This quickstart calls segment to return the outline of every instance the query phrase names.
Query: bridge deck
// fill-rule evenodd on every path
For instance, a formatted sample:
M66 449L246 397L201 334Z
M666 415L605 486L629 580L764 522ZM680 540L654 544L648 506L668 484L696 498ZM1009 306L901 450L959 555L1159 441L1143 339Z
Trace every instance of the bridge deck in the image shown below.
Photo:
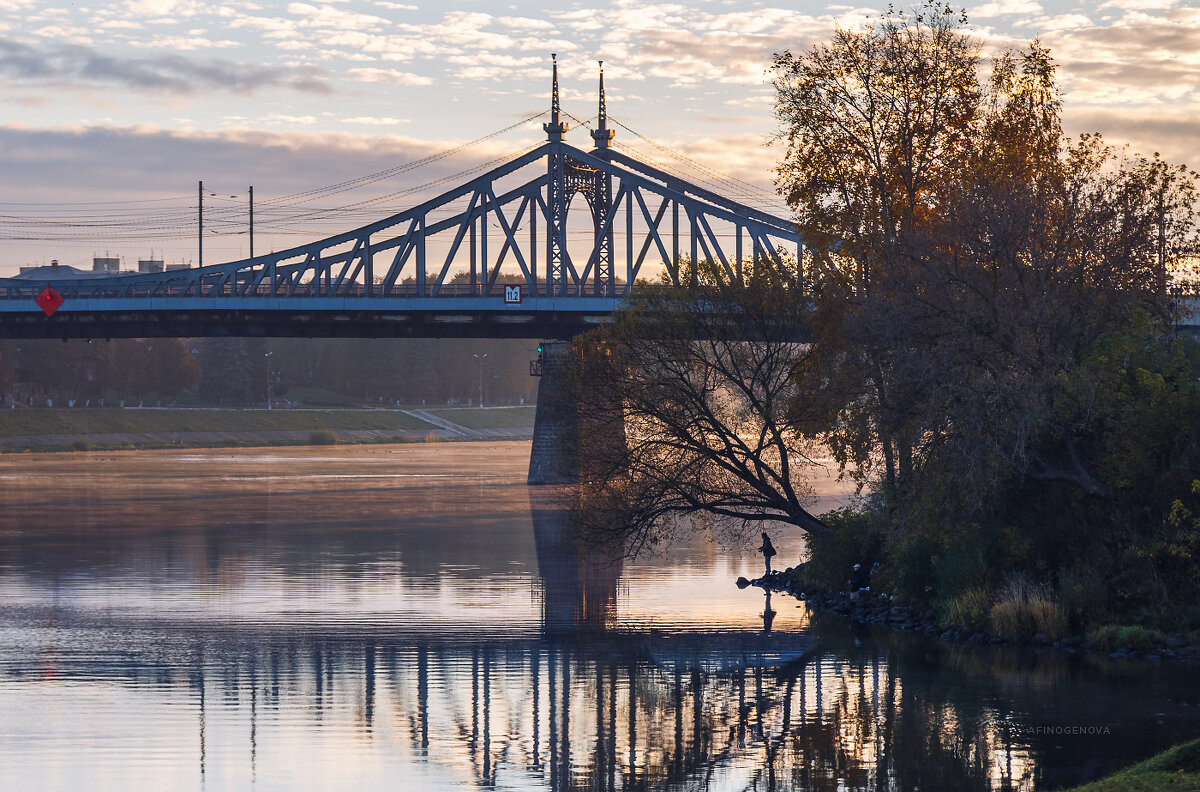
M568 338L610 320L623 297L526 297L520 304L506 304L502 297L228 297L200 297L172 297L82 298L71 300L49 318L31 300L0 300L0 338L48 338L81 339L135 337L194 337L217 336L292 337Z

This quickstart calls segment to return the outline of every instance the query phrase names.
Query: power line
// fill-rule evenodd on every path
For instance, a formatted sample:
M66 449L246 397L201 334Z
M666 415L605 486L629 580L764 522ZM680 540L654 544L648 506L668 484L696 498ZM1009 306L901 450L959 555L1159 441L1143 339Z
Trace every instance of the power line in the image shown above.
M57 241L90 240L98 242L141 241L148 239L178 239L192 236L197 217L195 202L184 196L166 198L119 201L63 202L59 204L0 202L0 239L19 241ZM527 153L531 147L410 188L338 206L324 208L304 206L316 200L342 194L440 161L538 119L549 111L541 111L488 134L443 151L407 163L353 179L256 203L257 229L290 233L315 233L315 228L293 231L288 227L301 222L309 224L331 221L342 221L364 215L366 209L468 176ZM242 234L243 208L222 196L214 195L221 203L206 209L205 220L217 235ZM138 208L137 204L160 204L182 201L186 204L149 212ZM55 206L60 210L52 214L44 211L45 206Z

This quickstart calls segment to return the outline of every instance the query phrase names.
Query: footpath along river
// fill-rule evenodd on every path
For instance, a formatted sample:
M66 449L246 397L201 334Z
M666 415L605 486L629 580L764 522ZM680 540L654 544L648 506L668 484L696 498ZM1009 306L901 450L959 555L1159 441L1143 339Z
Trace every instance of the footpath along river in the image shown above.
M735 577L760 573L760 555L698 537L661 555L632 562L578 542L552 490L525 486L529 443L476 442L359 447L13 455L0 457L0 790L395 789L543 789L1044 790L1095 778L1200 734L1200 688L1190 667L949 644L921 635L866 629L783 596L734 587ZM794 564L802 547L798 534L775 530L776 567ZM839 484L822 482L827 508L838 504Z

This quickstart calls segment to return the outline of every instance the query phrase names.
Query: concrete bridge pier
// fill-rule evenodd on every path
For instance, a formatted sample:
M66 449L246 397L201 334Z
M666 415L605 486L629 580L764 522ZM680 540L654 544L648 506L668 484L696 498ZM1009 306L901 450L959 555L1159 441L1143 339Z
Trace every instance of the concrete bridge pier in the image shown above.
M603 466L612 464L626 448L626 436L621 406L598 403L596 399L584 399L584 407L569 372L571 344L563 340L540 343L542 351L542 373L538 388L538 398L528 479L528 484L571 484L602 479L607 474Z
M567 484L578 483L580 479L579 451L580 447L579 416L578 405L568 377L570 343L566 341L543 341L541 345L542 373L539 381L533 438L528 477L528 484Z

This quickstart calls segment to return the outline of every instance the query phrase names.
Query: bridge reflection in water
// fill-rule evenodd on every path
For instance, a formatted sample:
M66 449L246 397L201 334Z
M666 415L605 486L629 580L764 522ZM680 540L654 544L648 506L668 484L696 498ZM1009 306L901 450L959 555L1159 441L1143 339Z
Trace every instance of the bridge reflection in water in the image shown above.
M1196 731L1200 696L1181 672L1146 674L1065 657L997 654L931 644L920 635L875 640L776 596L774 631L762 630L760 594L732 588L730 570L704 564L697 550L678 565L702 584L683 597L670 573L581 544L561 507L511 482L520 479L522 450L464 443L455 450L292 452L278 464L244 451L218 461L202 454L154 457L156 472L167 480L189 470L187 505L169 529L148 519L172 498L148 485L139 499L112 486L114 458L93 481L76 469L67 486L45 484L73 463L22 461L30 476L6 470L0 508L0 788L96 788L356 788L654 789L959 790L1054 788L1134 760ZM503 476L386 478L453 455L463 470L510 464ZM1104 733L1076 736L1042 732L1041 726L1103 726ZM37 531L13 514L14 497L40 515ZM287 465L292 476L275 476L273 464ZM662 610L647 602L662 587Z
M229 753L241 734L253 774L263 773L262 747L277 739L287 709L304 708L306 720L336 724L352 713L355 753L385 752L403 767L403 776L428 776L428 788L471 785L492 788L545 789L975 789L1033 789L1034 769L1028 745L990 724L987 712L909 692L879 657L853 662L806 654L781 665L755 664L748 655L740 663L731 642L707 656L690 648L682 656L700 656L708 665L679 660L669 641L592 635L529 643L449 643L412 647L381 637L365 641L316 641L307 646L284 642L225 657L222 647L197 653L189 683L201 706L197 712L201 763L238 764ZM283 757L275 755L265 763L270 777L279 778ZM271 723L272 739L260 739L264 719Z
M201 782L249 777L276 782L312 772L336 782L339 760L356 765L378 763L409 788L441 789L465 786L528 789L949 789L1032 788L1034 768L1027 745L1006 741L980 703L964 707L906 686L878 653L849 659L819 652L806 631L768 634L737 629L672 632L631 630L613 624L623 564L620 555L580 543L564 510L534 492L532 515L539 575L535 591L543 613L541 634L494 637L448 634L435 628L426 636L391 635L384 629L335 629L297 635L276 626L255 637L201 632L177 639L136 631L125 662L62 664L59 673L123 684L176 699L173 689L185 688L192 709L196 762ZM310 730L320 733L319 757L294 755ZM219 543L205 554L220 567Z

